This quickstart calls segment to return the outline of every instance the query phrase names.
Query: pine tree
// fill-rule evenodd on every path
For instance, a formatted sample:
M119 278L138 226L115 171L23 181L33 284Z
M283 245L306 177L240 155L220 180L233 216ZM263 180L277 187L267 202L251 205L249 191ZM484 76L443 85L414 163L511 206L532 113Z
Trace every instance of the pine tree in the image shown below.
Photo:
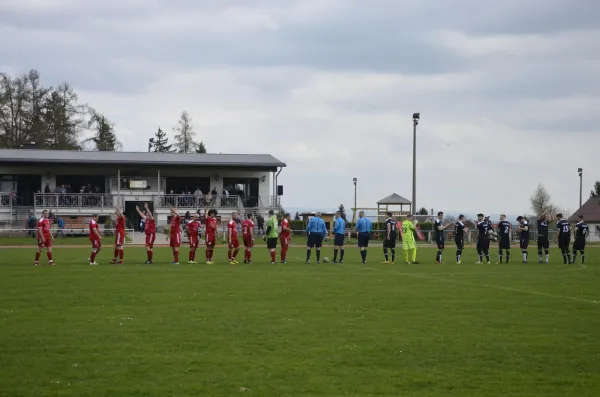
M301 219L298 212L296 212L294 219L296 221L300 221Z
M428 215L428 210L424 207L423 207L419 210L418 215Z
M90 109L91 116L88 124L88 128L94 128L94 136L85 141L94 143L94 150L101 151L115 151L121 147L121 145L114 132L114 127L104 115L92 109Z
M340 213L341 218L345 221L347 220L346 215L346 213L345 208L343 204L340 204L338 208L338 210Z
M154 145L154 152L167 153L173 153L172 144L168 144L168 138L165 132L159 127L155 134Z
M207 153L206 148L202 140L197 146L196 149L196 153L200 154L205 153Z
M196 144L194 141L195 136L195 132L193 130L192 119L187 111L184 110L181 114L180 119L178 122L178 126L174 127L175 137L174 136L175 141L174 145L179 153L190 153L195 150Z
M41 121L43 125L43 133L38 134L36 141L38 147L54 150L80 150L81 146L78 140L85 126L85 118L86 110L85 106L77 103L78 96L69 85L65 83L62 84L47 97L44 103L41 117Z
M593 198L600 197L600 181L596 181L595 185L594 186L594 191L593 189L590 193L590 198Z

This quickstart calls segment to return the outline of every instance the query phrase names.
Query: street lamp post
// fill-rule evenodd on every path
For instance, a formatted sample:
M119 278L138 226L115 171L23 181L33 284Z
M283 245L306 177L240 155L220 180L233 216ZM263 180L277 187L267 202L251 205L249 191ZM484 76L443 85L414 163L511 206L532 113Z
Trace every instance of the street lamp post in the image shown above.
M155 143L155 142L154 138L150 138L148 144L148 152L150 152L152 147Z
M582 168L578 168L578 173L580 180L580 186L579 204L579 208L581 208L582 204L582 174L583 170Z
M412 214L417 214L416 199L416 131L420 118L420 113L413 113L413 163L412 186Z
M357 178L355 177L353 178L354 188L354 207L353 222L357 221L356 220L357 202Z

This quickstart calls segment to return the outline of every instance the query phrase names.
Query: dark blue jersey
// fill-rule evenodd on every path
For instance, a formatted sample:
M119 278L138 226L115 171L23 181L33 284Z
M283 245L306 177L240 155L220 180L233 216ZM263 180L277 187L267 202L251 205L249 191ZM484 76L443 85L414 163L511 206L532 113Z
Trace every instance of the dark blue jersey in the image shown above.
M527 229L525 230L521 230L520 232L520 239L523 240L529 240L529 228L528 221L524 220L520 222L520 225L521 229Z
M388 218L385 223L386 224L385 229L385 239L389 239L387 237L388 224L390 229L389 240L395 240L396 238L396 222L393 218Z
M485 240L487 238L489 227L488 221L480 221L477 223L478 235L478 240L481 241Z
M585 239L589 233L589 227L586 223L582 221L583 222L578 222L575 226L576 233L575 236L580 239L582 238Z
M549 222L546 220L538 220L537 224L538 232L538 237L547 238L549 234L548 227L549 229Z
M439 230L443 227L442 220L436 218L434 222L434 226L435 236L437 238L441 238L443 235L443 230Z
M455 237L458 238L463 238L464 236L464 231L465 227L463 223L464 222L458 221L455 224Z
M510 239L510 235L511 223L505 220L501 220L497 225L499 238L504 239Z
M570 238L571 230L570 225L568 221L563 219L557 222L557 226L558 234L559 238L568 239Z

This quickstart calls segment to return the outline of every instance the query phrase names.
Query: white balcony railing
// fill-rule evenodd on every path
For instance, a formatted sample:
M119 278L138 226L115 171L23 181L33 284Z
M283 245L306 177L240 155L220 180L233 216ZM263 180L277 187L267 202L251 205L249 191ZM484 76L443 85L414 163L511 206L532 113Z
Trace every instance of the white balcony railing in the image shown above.
M0 207L12 207L13 201L14 201L13 194L11 193L0 193Z
M108 207L113 207L114 195L102 194L41 194L35 194L35 208L45 209L90 208L95 208L102 209Z
M240 200L239 196L213 196L205 195L201 196L187 195L163 195L158 197L158 201L156 204L158 208L167 208L172 205L175 208L179 208L198 209L208 207L221 208L236 209L240 209Z

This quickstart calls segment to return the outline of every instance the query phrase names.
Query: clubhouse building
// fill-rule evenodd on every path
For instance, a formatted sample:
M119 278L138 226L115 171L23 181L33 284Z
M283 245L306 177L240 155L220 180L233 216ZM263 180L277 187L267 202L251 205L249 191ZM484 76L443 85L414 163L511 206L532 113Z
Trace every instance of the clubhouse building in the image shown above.
M29 149L0 149L0 223L18 223L26 219L32 209L38 217L45 208L62 217L75 218L88 217L94 213L104 216L113 214L116 206L124 207L126 216L132 221L139 219L135 207L143 208L143 204L147 202L155 214L159 226L166 225L170 213L169 206L175 207L181 215L207 207L216 208L221 216L227 217L231 212L262 214L272 208L277 208L282 188L277 186L277 177L286 164L268 154L185 154L129 152L54 151Z

